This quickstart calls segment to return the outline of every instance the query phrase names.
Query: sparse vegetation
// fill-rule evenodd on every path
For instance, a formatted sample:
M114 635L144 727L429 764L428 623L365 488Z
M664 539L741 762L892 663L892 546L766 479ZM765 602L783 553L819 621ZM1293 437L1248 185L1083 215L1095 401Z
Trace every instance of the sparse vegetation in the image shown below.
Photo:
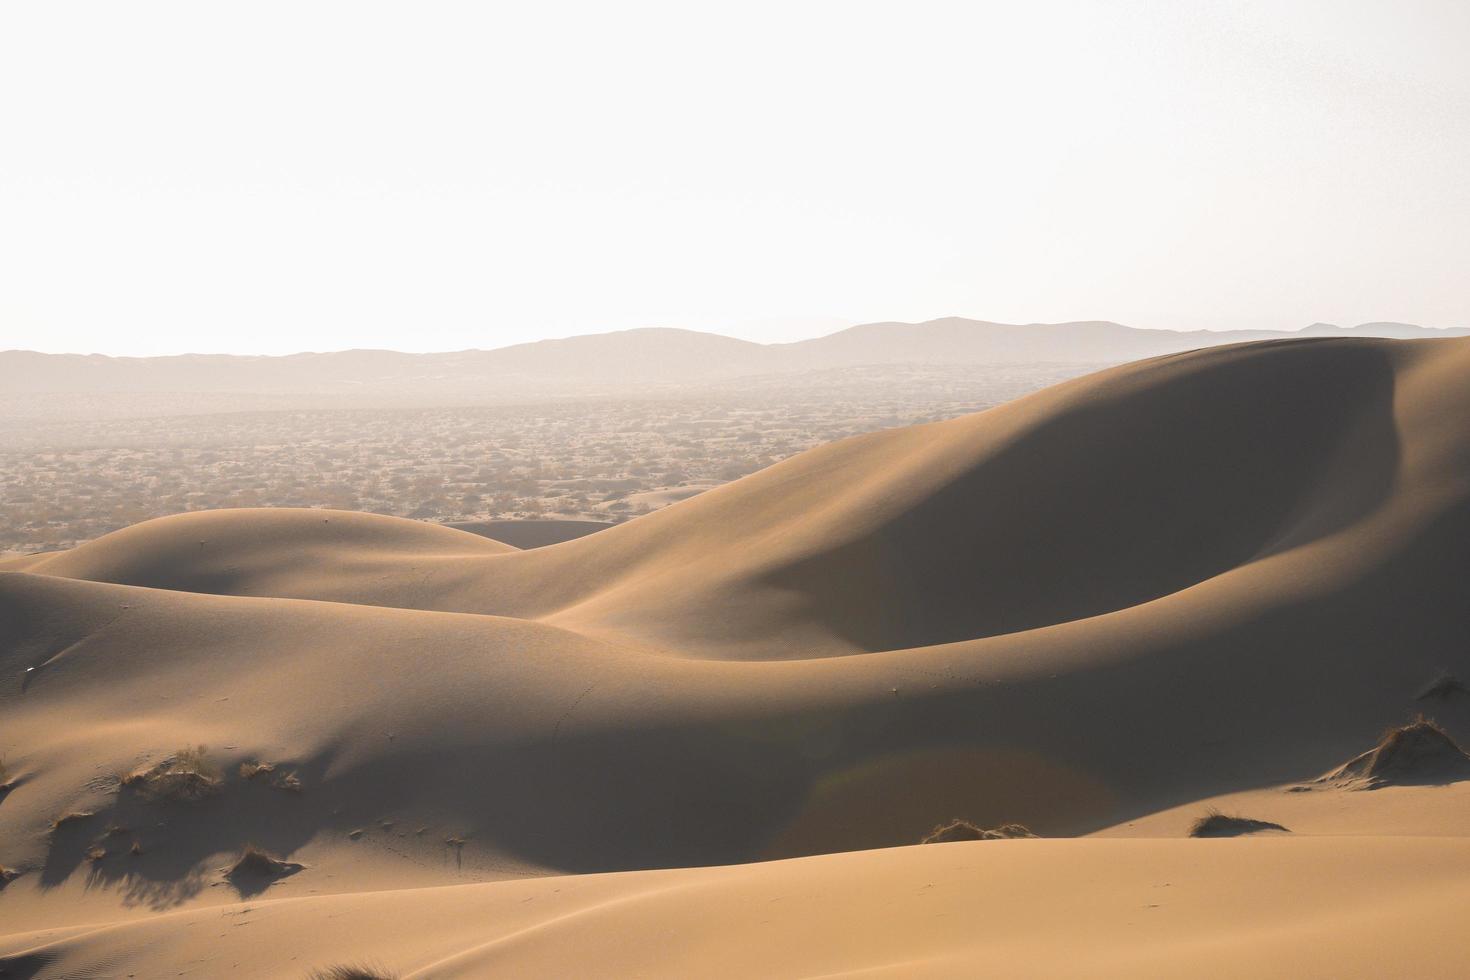
M249 761L240 763L238 771L240 778L244 780L251 780L261 773L269 774L275 771L275 765L268 762Z
M924 844L982 840L1022 839L1037 838L1024 824L1008 823L992 829L984 829L964 819L956 819L948 823L939 825L920 841Z
M227 879L236 879L245 877L268 878L280 877L301 870L302 865L282 860L253 844L247 844L234 864L224 872Z
M239 776L246 781L252 780L261 775L276 774L271 781L271 787L293 792L300 792L303 786L301 779L295 770L285 773L277 773L277 766L272 762L256 761L251 760L241 763L238 770Z
M339 965L312 971L309 975L309 980L396 980L398 975L374 966L351 964L353 965Z
M0 551L52 551L155 517L205 508L268 506L322 506L450 522L552 515L616 521L639 515L676 499L662 492L713 485L815 446L859 432L967 414L1084 372L1087 365L1035 364L981 372L970 366L864 366L806 375L798 382L780 376L701 386L646 399L592 396L549 403L540 396L491 404L337 410L300 405L286 411L231 393L167 404L136 396L87 400L83 407L0 429ZM11 410L26 410L31 399L0 395ZM240 466L252 473L247 486L240 483ZM331 479L320 479L323 464L330 464Z
M1412 723L1384 731L1377 745L1324 776L1319 781L1341 783L1351 787L1372 789L1383 785L1446 782L1470 778L1470 758L1448 733L1432 719L1419 715Z
M83 821L93 817L94 813L90 811L69 811L53 819L51 826L52 831L56 831L68 824Z
M86 852L85 856L88 861L95 862L99 861L106 857L108 852L103 847L94 845Z
M1288 828L1276 823L1233 815L1228 815L1213 809L1193 823L1189 832L1189 837L1204 838L1231 837L1264 831L1276 831L1289 832Z
M15 869L0 865L0 887L2 887L20 876L21 872Z
M208 758L206 745L181 748L171 757L148 769L134 771L123 778L122 785L136 789L147 797L160 801L191 802L200 800L218 791L222 784L222 771Z

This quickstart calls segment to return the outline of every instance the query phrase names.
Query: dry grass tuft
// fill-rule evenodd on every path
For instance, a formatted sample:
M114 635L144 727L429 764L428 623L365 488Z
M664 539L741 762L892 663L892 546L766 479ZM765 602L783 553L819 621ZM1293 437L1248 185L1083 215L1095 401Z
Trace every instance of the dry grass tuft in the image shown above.
M1233 815L1228 815L1213 809L1193 823L1189 832L1189 837L1204 838L1233 837L1263 831L1278 831L1289 832L1288 828L1279 824Z
M968 821L961 819L956 819L948 823L939 825L920 841L924 844L982 840L1023 839L1033 839L1037 836L1022 824L1008 823L992 829L983 829Z
M191 802L200 800L218 791L222 785L223 773L208 757L206 746L180 748L172 757L148 769L135 771L122 778L122 785L135 788L148 798L164 801Z
M281 860L253 844L247 844L234 864L225 871L225 877L232 879L251 877L260 878L274 878L290 874L302 869L302 865Z
M0 865L0 887L2 887L20 876L21 872L17 870Z
M248 761L241 763L238 771L241 779L250 780L263 773L269 774L275 771L275 764L268 762Z
M54 818L51 824L51 830L56 831L68 824L83 821L92 818L95 814L90 811L71 811Z
M103 847L94 845L86 852L85 856L88 861L95 862L99 861L105 858L108 852Z
M239 769L239 776L245 780L252 780L259 775L276 773L270 784L275 788L297 793L302 790L303 784L296 770L284 773L277 773L277 765L271 762L253 761L248 761L240 764Z
M1319 781L1334 782L1354 788L1373 788L1394 784L1446 783L1470 777L1470 758L1445 730L1432 720L1420 714L1412 723L1385 731L1377 745L1324 776Z
M309 975L309 980L396 980L397 975L377 967L358 964L339 965L323 969L313 970Z

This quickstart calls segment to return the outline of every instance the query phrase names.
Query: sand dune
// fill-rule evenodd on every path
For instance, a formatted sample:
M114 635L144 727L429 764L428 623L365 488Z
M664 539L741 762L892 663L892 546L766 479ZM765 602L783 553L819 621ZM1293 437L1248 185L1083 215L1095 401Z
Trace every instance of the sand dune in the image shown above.
M588 629L610 628L689 655L766 659L906 648L1010 634L1141 608L1152 600L1196 598L1190 588L1224 589L1247 567L1256 582L1287 567L1319 548L1334 551L1333 567L1310 577L1371 568L1398 550L1434 545L1390 524L1454 519L1459 485L1438 501L1425 498L1445 481L1463 480L1463 449L1443 427L1470 410L1470 394L1461 383L1470 350L1458 341L1397 345L1371 341L1300 341L1206 351L1102 372L969 418L858 437L812 451L682 504L583 540L506 559L486 553L467 560L448 535L412 545L429 567L403 565L404 547L353 561L364 582L319 575L312 555L299 556L293 522L324 520L314 512L282 512L268 529L241 512L183 516L146 523L35 564L42 573L157 587L162 567L172 588L327 599L522 617L555 617ZM223 535L216 551L242 568L223 577L205 539L207 527ZM434 586L415 598L404 594L426 579Z
M1420 696L1442 675L1469 677L1470 342L1321 339L1243 345L1155 359L1082 378L973 417L846 439L596 535L524 551L447 527L329 511L220 511L154 520L62 553L0 564L0 713L11 789L0 800L0 865L26 871L0 891L0 949L46 975L238 962L262 976L366 957L432 976L630 974L1058 975L1085 952L1093 975L1382 975L1386 962L1449 977L1470 944L1441 935L1465 889L1464 794L1455 774L1358 793L1336 785L1289 792L1367 751L1381 730L1428 710L1463 744L1470 732L1470 695ZM152 800L123 779L202 743L219 779L205 800ZM910 844L952 817L1086 840L978 841L770 863L771 859ZM1211 805L1286 826L1291 834L1188 841L1188 823ZM249 841L305 867L243 889L221 873ZM246 761L298 774L297 791L238 773ZM1415 940L1409 959L1377 959L1385 943Z
M135 923L0 936L0 954L64 976L192 971L290 977L343 962L377 963L406 977L579 976L1179 977L1451 977L1464 975L1460 909L1470 896L1470 844L1463 840L1282 838L1266 840L999 841L884 850L736 867L562 878L268 901L176 913Z

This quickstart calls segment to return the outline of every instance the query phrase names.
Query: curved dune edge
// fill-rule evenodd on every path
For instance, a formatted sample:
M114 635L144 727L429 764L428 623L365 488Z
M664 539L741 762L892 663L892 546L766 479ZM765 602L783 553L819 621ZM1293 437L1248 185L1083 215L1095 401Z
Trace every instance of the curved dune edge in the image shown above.
M159 916L148 920L0 937L0 962L44 968L47 975L162 974L188 969L266 976L295 976L339 963L373 963L409 978L602 975L615 976L1058 976L1175 977L1183 975L1278 977L1460 976L1470 943L1459 927L1459 910L1470 896L1470 840L1422 838L1261 839L1209 841L992 841L873 851L744 866L547 879L246 903Z
M1130 365L1072 381L975 416L848 439L807 453L644 518L550 547L521 552L445 528L394 519L317 511L220 511L158 519L24 566L35 573L187 591L300 598L542 619L693 658L798 659L926 646L1027 632L1125 611L1183 593L1276 556L1329 543L1339 551L1320 573L1352 574L1389 563L1405 534L1464 502L1464 437L1444 431L1445 421L1470 414L1470 345L1461 340L1414 342L1330 340L1277 342L1207 350ZM1260 575L1257 591L1277 587L1270 576Z
M1381 964L1368 947L1397 930L1441 928L1438 909L1409 895L1409 882L1451 902L1462 895L1435 873L1418 875L1441 845L1446 866L1461 867L1465 785L1391 787L1366 793L1287 791L1359 755L1383 728L1429 712L1470 745L1470 707L1452 692L1428 703L1422 694L1437 677L1470 677L1470 341L1268 343L1161 359L1078 380L971 418L874 434L819 449L666 510L580 539L525 552L448 528L338 511L212 511L146 523L60 554L0 566L0 753L12 788L0 791L0 865L25 872L0 890L0 917L13 953L51 940L33 933L110 922L109 932L54 937L69 971L108 954L138 959L140 976L202 953L171 926L252 909L298 908L323 936L372 935L382 922L382 958L398 969L478 976L489 964L546 976L569 972L565 954L637 972L665 921L690 938L665 962L743 964L746 972L1055 973L1062 946L1043 941L1052 887L1092 898L1060 934L1094 953L1101 972L1138 976L1173 972L1191 956L1291 976L1299 960L1284 939L1357 952L1330 965ZM1105 882L1133 880L1137 865L1181 875L1205 860L1199 882L1212 896L1149 954ZM975 875L930 867L968 845L866 851L920 840L936 823L960 816L983 826L1022 822L1046 838L1081 834L1171 839L980 842ZM195 805L160 804L120 785L182 747L204 745L221 772L219 792ZM1279 840L1182 841L1207 805L1290 828ZM257 890L230 885L220 873L248 841L305 867ZM806 888L809 902L768 946L750 911ZM281 924L268 957L333 952ZM265 761L300 777L300 791L237 774L240 763ZM563 884L602 898L545 914ZM1237 858L1264 882L1275 871L1284 898L1236 876ZM397 919L438 945L395 945ZM1003 894L1028 896L1018 919L997 908ZM413 897L443 918L442 927L416 923ZM874 945L850 945L838 923L857 923ZM929 906L906 866L948 898ZM1455 942L1416 952L1419 973ZM812 863L783 857L862 850ZM1075 880L1055 853L1089 868Z

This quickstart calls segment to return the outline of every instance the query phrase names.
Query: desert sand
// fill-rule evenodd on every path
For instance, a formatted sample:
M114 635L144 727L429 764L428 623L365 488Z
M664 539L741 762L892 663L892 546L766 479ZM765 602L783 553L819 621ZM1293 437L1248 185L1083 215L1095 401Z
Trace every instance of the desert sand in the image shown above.
M1470 893L1469 762L1470 664L1470 339L1404 341L1324 338L1244 344L1156 358L1076 379L974 416L838 441L624 524L532 550L417 521L321 510L212 510L149 521L60 553L0 560L0 867L0 966L18 976L298 976L352 962L391 976L1464 976L1470 952L1458 915ZM1022 823L1040 838L916 844L954 817L983 828ZM1440 725L1375 769L1363 752L1422 713ZM1280 826L1213 840L1190 837L1192 823L1214 811ZM280 860L229 871L249 844Z

